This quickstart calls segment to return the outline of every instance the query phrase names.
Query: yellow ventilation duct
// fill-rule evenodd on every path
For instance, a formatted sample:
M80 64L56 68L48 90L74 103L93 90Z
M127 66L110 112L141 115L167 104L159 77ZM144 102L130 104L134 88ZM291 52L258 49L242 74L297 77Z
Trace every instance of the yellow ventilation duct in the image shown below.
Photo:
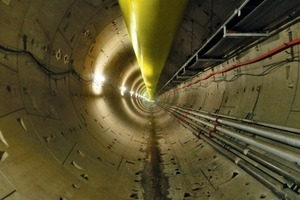
M162 70L166 62L178 27L182 19L188 0L119 0L119 4L124 17L131 40L142 74L147 90L149 99L152 99Z

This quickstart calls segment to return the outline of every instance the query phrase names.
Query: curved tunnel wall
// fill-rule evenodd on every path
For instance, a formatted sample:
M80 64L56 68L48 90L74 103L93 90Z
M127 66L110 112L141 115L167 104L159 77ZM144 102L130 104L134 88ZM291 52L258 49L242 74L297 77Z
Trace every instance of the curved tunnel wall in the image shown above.
M292 46L266 58L253 63L239 67L225 73L216 73L229 68L240 63L255 60L281 46L285 46L292 41L297 41L299 37L299 23L285 29L263 42L258 44L241 54L234 57L222 64L201 74L193 80L168 92L161 96L162 101L196 109L244 118L254 119L254 120L294 127L299 128L298 114L299 106L299 83L298 79L299 73L299 64L298 59L299 45ZM202 79L213 73L217 74L203 81Z
M142 99L131 97L128 90L124 96L120 95L119 87L123 80L121 76L129 77L126 84L130 85L138 82L137 90L144 91L139 74L125 76L129 69L137 67L119 10L118 6L107 1L80 0L76 1L51 1L51 3L38 1L21 2L11 1L0 2L1 20L0 44L18 52L0 50L0 84L1 88L0 131L0 199L143 199L143 192L142 173L149 158L147 154L147 141L150 130L154 129L157 135L163 173L168 179L168 197L172 199L223 198L237 199L256 198L272 199L276 198L271 192L204 142L198 139L159 107L149 108ZM256 120L297 127L298 103L299 95L297 63L288 63L269 74L261 77L243 76L232 82L210 83L211 79L206 82L160 96L159 102L240 117L251 117ZM251 49L243 55L215 68L217 70L259 55L278 45L288 41L287 30L283 30L280 34ZM102 87L101 94L93 94L93 77L97 72L110 74ZM224 74L229 79L237 73L261 73L264 68L259 62L254 66L250 66ZM263 66L286 57L286 52L282 53L263 61ZM299 37L299 24L290 27L294 38ZM52 74L44 69L42 63L61 74ZM31 52L41 63L37 63L30 55L21 50ZM298 45L294 49L295 57L299 54ZM286 92L283 96L278 88ZM225 78L221 75L213 79L221 78ZM276 105L271 104L276 98ZM74 74L73 68L79 74Z

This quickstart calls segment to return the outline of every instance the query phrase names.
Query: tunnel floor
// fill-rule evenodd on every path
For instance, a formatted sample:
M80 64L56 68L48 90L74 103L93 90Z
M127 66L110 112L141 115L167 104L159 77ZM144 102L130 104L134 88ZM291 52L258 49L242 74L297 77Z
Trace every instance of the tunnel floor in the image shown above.
M147 153L145 167L142 173L142 185L144 189L144 199L147 200L168 200L169 198L167 197L168 193L167 189L169 188L168 181L166 177L163 173L161 168L161 164L160 149L159 151L155 127L155 123L152 115L150 115L148 124L147 129L148 134L149 132L149 136L147 140Z

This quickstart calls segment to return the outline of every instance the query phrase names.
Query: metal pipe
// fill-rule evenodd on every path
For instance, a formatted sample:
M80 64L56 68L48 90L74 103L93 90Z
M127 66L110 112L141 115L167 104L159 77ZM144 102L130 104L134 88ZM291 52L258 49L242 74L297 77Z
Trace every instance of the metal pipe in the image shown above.
M213 141L204 135L201 135L201 138L207 143L220 153L227 157L230 160L240 167L245 171L267 187L280 198L285 199L297 200L299 197L295 192L288 188L285 188L282 183L281 183L275 179L244 160L235 155L231 152L229 150L225 149L217 143ZM197 136L197 131L198 130L192 127L188 126L187 127L192 133L192 134ZM177 117L181 123L183 119Z
M289 127L277 125L268 123L260 122L252 120L239 118L231 116L224 115L213 113L206 112L206 113L211 115L235 120L252 124L257 125L259 125L267 127L284 131L286 131L300 134L300 129ZM205 111L201 111L199 112L203 112Z
M296 128L289 127L273 124L262 122L260 122L248 119L239 118L237 117L220 114L208 112L206 111L198 110L198 111L194 109L190 108L185 108L186 110L199 112L201 113L210 115L220 117L229 119L243 122L256 125L262 126L266 127L283 131L286 131L294 133L300 134L300 129Z
M209 122L205 121L193 116L189 116L189 118L194 120L206 126L211 128L215 131L219 131L231 137L235 138L248 144L250 144L268 152L279 157L289 161L295 163L300 166L300 156L299 154L288 149L283 148L269 143L264 141L260 141L254 138L244 135L242 135L236 132L222 127L218 124L213 124ZM179 112L180 114L180 111L172 109L174 110L172 111ZM181 112L183 115L188 113L183 113Z
M251 159L257 162L271 170L276 173L282 176L293 183L300 185L300 172L293 169L266 156L259 153L254 150L246 148L240 144L237 143L222 136L218 134L214 134L211 136L230 146Z
M286 134L282 134L277 132L265 130L259 128L248 126L241 124L239 124L235 122L231 122L227 120L222 119L218 119L217 121L222 124L230 126L245 131L252 133L274 140L299 148L300 146L300 137L296 135Z
M225 137L218 134L213 134L212 136L225 144L230 146L241 153L245 155L251 159L261 164L276 173L282 176L293 183L300 185L300 175L299 171L297 171L285 165L265 156L259 153L254 150L246 148L242 145L235 142L226 138ZM185 119L189 126L191 124L195 127L208 135L209 135L210 131L210 130L202 126L197 125L197 124L189 119L189 120ZM180 114L175 115L178 119L183 120L183 119L177 116ZM200 138L200 133L198 133L197 137ZM174 113L169 112L172 114Z
M228 120L215 117L204 114L201 114L197 112L189 110L188 112L187 110L177 107L175 107L175 108L185 112L207 119L211 121L215 121L215 122L233 127L244 131L252 133L256 135L257 135L280 142L296 147L300 148L300 138L298 135L286 134L282 134L277 132L261 129L262 128L252 127L247 125L234 122Z

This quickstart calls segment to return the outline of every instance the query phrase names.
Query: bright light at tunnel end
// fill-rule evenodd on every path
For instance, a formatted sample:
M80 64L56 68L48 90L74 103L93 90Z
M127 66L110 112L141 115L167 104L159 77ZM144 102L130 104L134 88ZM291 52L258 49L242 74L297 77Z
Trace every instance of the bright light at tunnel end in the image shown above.
M147 102L148 103L155 103L155 100L149 98L149 96L147 92L143 93L142 95L138 95L140 99L141 99Z
M135 92L131 90L130 93L131 98L132 97L134 93Z
M151 103L155 103L155 100L150 99L146 98L143 99L146 100L146 101Z
M138 98L142 100L147 102L148 103L155 103L155 100L149 98L149 96L147 92L144 92L141 94L138 93L133 91L134 90L130 90L129 93L131 98ZM119 88L121 96L124 96L126 91L127 91L127 88L123 85L120 87Z

